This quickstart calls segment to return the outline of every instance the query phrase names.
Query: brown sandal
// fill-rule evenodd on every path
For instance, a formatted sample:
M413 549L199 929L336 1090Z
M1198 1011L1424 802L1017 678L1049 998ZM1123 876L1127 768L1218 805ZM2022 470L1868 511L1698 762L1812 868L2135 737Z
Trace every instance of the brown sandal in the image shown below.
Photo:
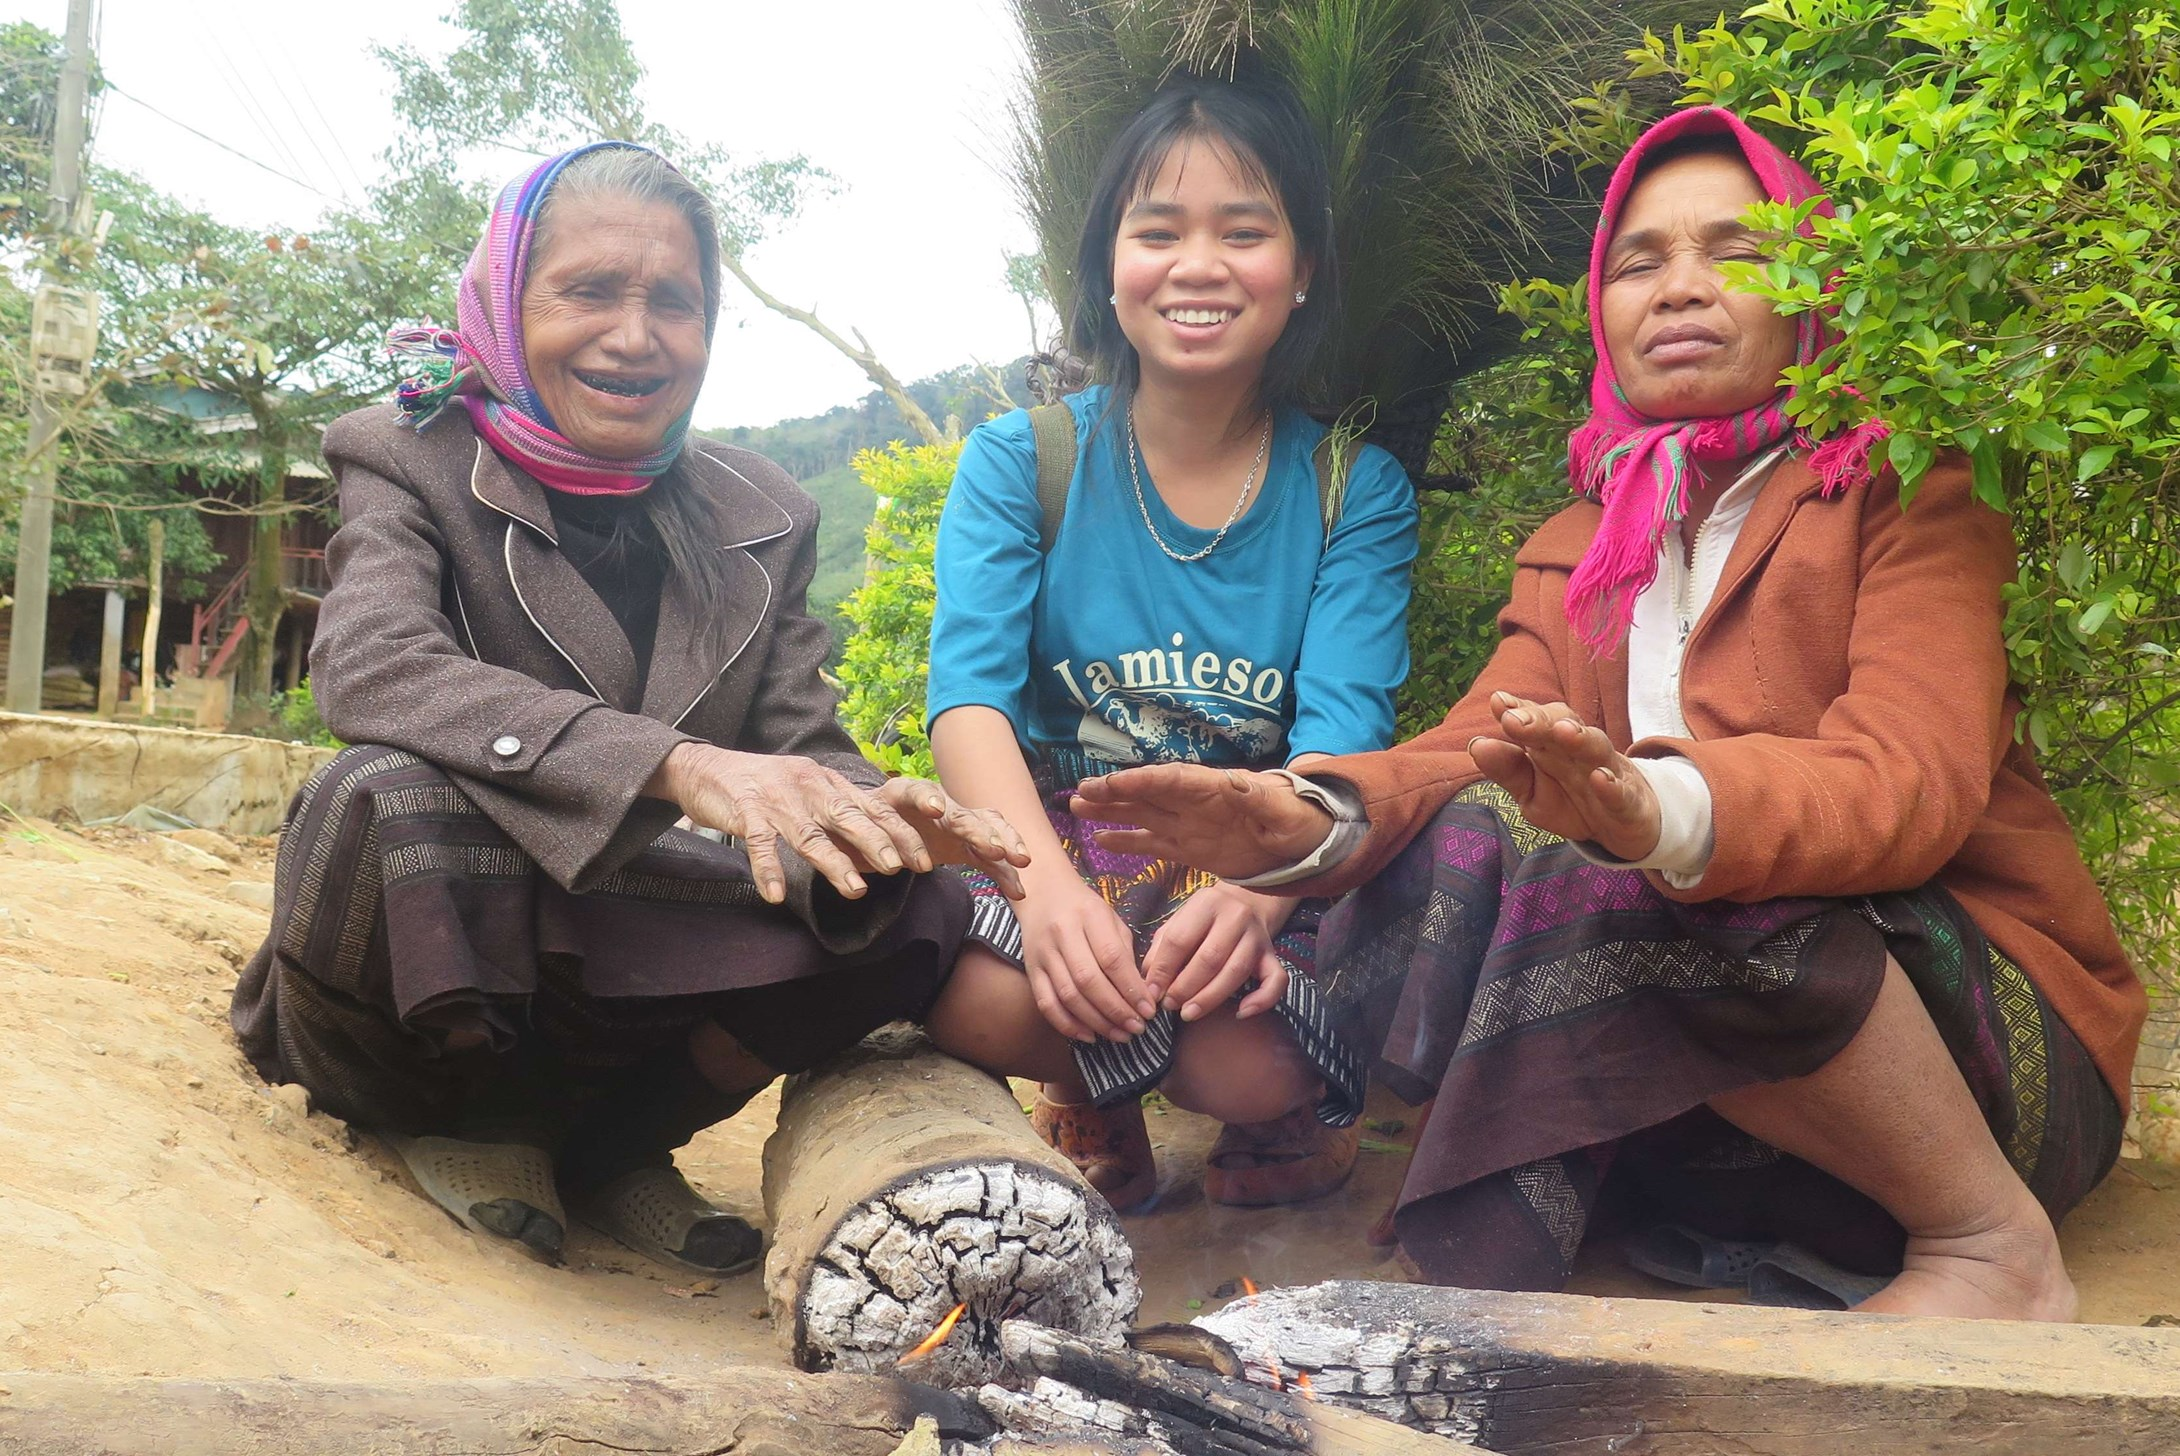
M1226 1125L1208 1154L1204 1188L1208 1200L1228 1206L1259 1207L1299 1202L1326 1194L1341 1186L1353 1170L1359 1147L1359 1127L1331 1128L1319 1121L1313 1110L1306 1107L1269 1122Z
M1135 1212L1152 1202L1157 1192L1157 1171L1139 1099L1102 1109L1090 1103L1059 1103L1050 1100L1040 1091L1030 1113L1032 1126L1050 1147L1063 1154L1118 1213Z

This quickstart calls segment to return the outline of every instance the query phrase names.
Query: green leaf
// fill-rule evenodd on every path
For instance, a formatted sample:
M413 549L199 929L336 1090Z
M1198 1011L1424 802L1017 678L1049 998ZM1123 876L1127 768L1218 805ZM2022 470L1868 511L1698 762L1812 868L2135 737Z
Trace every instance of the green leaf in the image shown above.
M2022 433L2025 440L2032 448L2054 453L2065 453L2071 449L2072 442L2068 432L2060 425L2050 420L2037 420L2023 426Z
M2063 545L2055 564L2056 575L2069 591L2079 593L2084 587L2088 573L2088 557L2080 541L2070 540Z
M1919 433L1894 432L1887 441L1887 460L1905 486L1912 486L1918 483L1934 460L1935 452L1928 440Z
M2077 481L2086 482L2104 471L2118 454L2120 447L2112 443L2092 447L2081 454L2077 467Z

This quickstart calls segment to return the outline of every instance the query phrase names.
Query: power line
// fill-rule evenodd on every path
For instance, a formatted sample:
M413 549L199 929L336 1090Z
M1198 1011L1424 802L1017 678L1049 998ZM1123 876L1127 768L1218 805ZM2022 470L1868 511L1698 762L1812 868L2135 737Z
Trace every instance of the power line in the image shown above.
M105 79L106 89L130 101L163 120L220 149L282 180L311 192L329 201L340 201L315 185L272 166L171 115L121 87L109 77Z
M261 72L272 92L282 102L294 124L295 130L301 134L316 156L325 176L340 190L344 201L348 200L349 187L331 158L290 97L280 79L280 70L268 60L254 37L246 37L261 68Z
M249 84L215 36L207 34L203 38L209 46L216 70L237 102L238 108L252 123L277 159L298 172L309 170L277 130Z
M304 86L300 88L325 134L331 141L343 164L356 184L361 195L369 196L370 185L354 162L338 131L331 127L316 100L315 87ZM269 38L279 52L283 65L292 73L300 74L288 50L276 34Z

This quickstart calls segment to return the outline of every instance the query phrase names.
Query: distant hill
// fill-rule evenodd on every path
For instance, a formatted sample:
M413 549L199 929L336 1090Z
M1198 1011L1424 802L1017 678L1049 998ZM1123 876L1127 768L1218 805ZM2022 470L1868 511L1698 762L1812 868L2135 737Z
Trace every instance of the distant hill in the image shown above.
M800 481L802 488L818 501L821 511L817 568L809 595L813 615L834 619L839 604L863 583L865 559L864 538L875 511L876 498L848 465Z
M836 639L844 637L837 607L863 582L865 533L875 511L875 498L851 469L856 453L914 437L903 418L883 393L874 390L852 405L839 406L820 415L785 420L769 426L701 430L701 435L760 453L788 470L821 507L817 569L810 593L812 613L833 622ZM978 366L966 365L907 385L908 392L937 422L957 419L965 432L1002 409L985 374ZM995 369L1013 406L1031 404L1025 385L1025 358Z

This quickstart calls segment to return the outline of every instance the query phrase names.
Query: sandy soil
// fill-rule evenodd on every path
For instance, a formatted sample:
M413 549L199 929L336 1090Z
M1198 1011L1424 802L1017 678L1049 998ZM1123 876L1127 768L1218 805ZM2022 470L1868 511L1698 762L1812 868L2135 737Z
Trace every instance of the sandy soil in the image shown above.
M0 1368L121 1374L333 1377L652 1371L697 1374L723 1360L779 1362L754 1274L705 1291L584 1229L573 1235L568 1266L554 1270L468 1233L414 1192L378 1143L309 1108L299 1089L265 1089L235 1051L224 1014L236 967L264 933L272 843L235 844L201 832L176 838L11 821L0 827L0 1171ZM1387 1206L1401 1174L1400 1132L1377 1130L1350 1187L1306 1209L1245 1212L1206 1205L1200 1194L1201 1159L1215 1128L1177 1111L1152 1118L1167 1190L1157 1210L1130 1221L1150 1291L1145 1319L1182 1318L1230 1299L1244 1274L1267 1286L1341 1276L1401 1279L1398 1263L1364 1246L1360 1234ZM2064 1232L2087 1319L2126 1325L2180 1312L2180 1169L2129 1159ZM769 1098L691 1146L683 1167L720 1204L756 1218L757 1156L772 1117ZM1594 1293L1671 1294L1599 1257L1577 1286ZM1413 1117L1390 1102L1372 1111L1381 1121Z

